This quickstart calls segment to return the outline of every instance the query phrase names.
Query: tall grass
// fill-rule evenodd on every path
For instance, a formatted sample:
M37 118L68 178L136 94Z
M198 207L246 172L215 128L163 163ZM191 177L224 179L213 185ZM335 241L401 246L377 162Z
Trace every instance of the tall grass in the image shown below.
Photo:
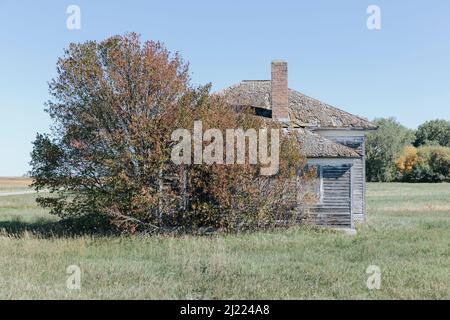
M337 232L297 227L286 230L235 235L200 237L185 236L181 237L103 237L89 235L66 237L57 234L53 236L36 232L36 224L53 223L46 214L32 204L33 195L0 198L0 269L0 298L75 299L81 298L118 299L214 298L237 299L356 299L402 298L450 299L450 186L446 184L433 185L423 184L368 184L368 222L360 227L356 237ZM82 269L81 290L69 290L66 286L66 266L77 264ZM369 290L366 285L368 265L378 265L381 270L381 290Z

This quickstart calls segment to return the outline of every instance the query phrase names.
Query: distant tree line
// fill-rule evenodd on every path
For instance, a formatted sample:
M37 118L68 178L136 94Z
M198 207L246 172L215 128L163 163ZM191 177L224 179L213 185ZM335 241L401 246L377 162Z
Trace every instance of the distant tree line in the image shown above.
M394 181L417 182L441 182L450 181L450 121L440 119L428 121L419 126L417 130L408 129L393 118L378 118L373 121L379 126L378 130L368 133L366 137L366 171L367 181L389 182Z

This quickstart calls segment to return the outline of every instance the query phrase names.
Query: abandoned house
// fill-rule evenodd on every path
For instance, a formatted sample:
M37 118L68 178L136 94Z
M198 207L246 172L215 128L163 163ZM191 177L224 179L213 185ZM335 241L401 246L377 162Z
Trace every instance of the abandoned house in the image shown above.
M251 107L257 115L274 119L283 122L285 126L298 131L298 136L302 144L302 149L308 160L308 164L316 167L318 175L318 202L311 207L316 224L338 227L354 228L356 222L365 220L365 131L377 129L375 125L366 119L354 115L307 96L295 90L288 88L288 72L287 61L272 61L271 68L271 80L246 80L223 90L219 94L223 95L229 104L237 108Z

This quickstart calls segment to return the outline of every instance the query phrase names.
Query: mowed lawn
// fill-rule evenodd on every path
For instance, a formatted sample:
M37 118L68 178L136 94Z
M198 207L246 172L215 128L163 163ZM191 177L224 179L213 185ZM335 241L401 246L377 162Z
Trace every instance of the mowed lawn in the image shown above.
M32 233L55 225L55 217L49 217L45 210L38 208L34 201L35 195L25 195L0 197L0 298L67 299L91 298L106 299L214 299L218 298L231 299L410 299L414 298L437 299L450 299L450 184L368 184L368 222L360 227L356 236L335 232L301 228L249 234L205 237L96 237L90 236L64 237L59 234L38 236ZM81 290L68 290L66 269L70 264L81 267ZM366 284L369 275L365 272L369 265L379 266L381 273L381 289L369 290ZM0 193L16 188L4 185L0 189Z

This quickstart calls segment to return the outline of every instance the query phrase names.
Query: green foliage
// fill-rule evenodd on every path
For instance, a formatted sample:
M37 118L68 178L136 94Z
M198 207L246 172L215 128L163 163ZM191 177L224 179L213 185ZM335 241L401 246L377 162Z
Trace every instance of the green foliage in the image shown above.
M409 182L441 182L450 181L450 148L441 146L424 146L417 149L417 159L412 166L412 168L399 176L401 180Z
M428 121L419 126L416 132L416 138L414 143L416 147L424 145L439 145L443 146L450 147L450 121L438 119L434 120Z
M378 126L378 130L367 133L366 138L366 175L368 181L393 181L396 177L396 172L395 161L399 156L405 146L411 144L414 140L414 132L402 125L393 118L380 118L373 121Z
M421 125L414 134L413 131L406 128L390 117L389 119L376 119L375 123L379 126L378 130L367 134L366 145L366 150L367 160L366 165L367 181L391 181L398 180L412 182L434 182L449 181L450 161L449 163L450 122L445 120L438 120L428 121ZM416 149L410 145L413 143L420 148Z

